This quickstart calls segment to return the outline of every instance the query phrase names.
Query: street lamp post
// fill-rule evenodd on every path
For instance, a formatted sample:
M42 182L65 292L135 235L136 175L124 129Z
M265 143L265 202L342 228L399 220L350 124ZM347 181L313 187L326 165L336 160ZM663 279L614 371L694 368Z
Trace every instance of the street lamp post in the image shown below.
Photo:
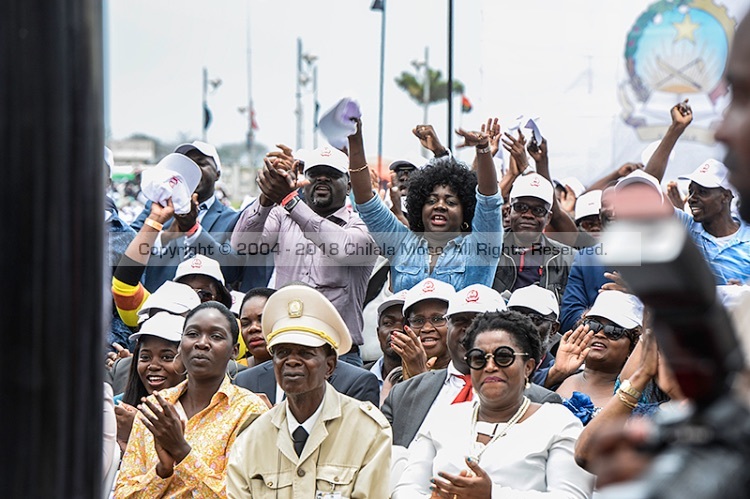
M303 117L302 90L312 79L313 83L314 103L314 121L313 130L315 147L317 147L317 136L316 138L319 105L317 99L317 67L315 63L317 56L303 52L302 43L301 38L297 38L297 67L296 90L296 148L300 150L303 146ZM312 69L312 76L309 74Z
M212 120L212 116L209 107L208 109L207 98L209 92L213 93L222 83L221 78L209 79L207 69L205 66L203 69L202 96L202 113L203 117L202 132L202 140L207 142L207 130L210 125Z
M302 105L302 95L301 91L302 83L302 42L301 38L297 38L297 66L296 89L296 108L295 112L296 118L296 149L302 149L302 136L303 138L302 121L303 112Z
M385 51L386 29L386 0L374 0L371 6L371 10L381 10L381 35L380 58L379 91L378 138L378 175L382 177L382 162L383 140L383 121L384 99L384 73Z

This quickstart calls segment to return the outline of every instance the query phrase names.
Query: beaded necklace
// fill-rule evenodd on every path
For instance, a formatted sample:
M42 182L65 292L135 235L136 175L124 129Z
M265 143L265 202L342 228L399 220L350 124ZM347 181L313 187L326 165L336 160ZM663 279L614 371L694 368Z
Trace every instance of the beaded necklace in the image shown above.
M498 439L506 435L510 428L518 422L526 413L530 405L530 401L528 397L524 396L521 404L518 410L508 421L503 429L499 433L493 432L493 435L487 445L476 441L478 436L477 427L479 403L475 404L472 416L473 454L470 457L473 462L478 463L485 450Z

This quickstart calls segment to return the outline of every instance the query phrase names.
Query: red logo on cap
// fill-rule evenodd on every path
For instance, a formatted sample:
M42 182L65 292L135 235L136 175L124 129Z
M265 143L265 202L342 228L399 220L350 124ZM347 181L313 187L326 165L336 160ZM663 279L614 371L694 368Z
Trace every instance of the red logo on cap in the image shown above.
M479 300L479 294L477 290L470 290L466 297L466 302L469 303L474 302L478 302Z
M709 164L704 164L699 168L699 172L701 173L705 173L709 170L710 166Z
M428 281L424 283L422 290L423 293L433 292L435 287L434 282L430 281Z
M530 183L529 185L532 187L539 187L540 185L540 183L539 178L534 178Z
M173 187L179 183L180 183L180 178L176 176L172 176L168 181L169 186L172 187Z
M198 269L202 267L202 262L200 259L196 258L191 262L191 268Z
M326 147L321 150L320 155L323 157L328 157L332 155L332 151L330 148Z

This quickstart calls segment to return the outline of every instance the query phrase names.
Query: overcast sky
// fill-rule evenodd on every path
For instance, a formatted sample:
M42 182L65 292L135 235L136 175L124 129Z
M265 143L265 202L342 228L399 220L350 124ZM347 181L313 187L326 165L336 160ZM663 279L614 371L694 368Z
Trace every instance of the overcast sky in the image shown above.
M221 78L222 84L208 99L214 117L207 139L217 144L244 141L248 118L237 110L248 101L248 39L251 52L251 85L258 126L255 140L270 147L280 142L295 146L295 121L296 39L301 37L305 52L317 56L319 99L323 112L343 96L356 97L362 106L367 156L377 153L378 92L381 13L369 10L371 0L179 0L109 0L107 4L108 52L109 138L124 138L139 131L167 141L200 137L202 67L208 68L210 78ZM540 118L540 126L550 142L550 153L560 177L573 173L586 180L625 159L636 160L645 145L630 129L623 131L618 90L626 78L623 56L627 33L650 2L639 0L524 0L456 0L454 76L463 82L474 109L470 114L460 115L457 99L453 125L475 130L489 116L499 116L504 124L511 125L519 114ZM409 62L422 59L428 46L430 66L446 71L447 0L387 0L384 158L414 156L419 150L410 130L422 120L422 109L394 84L394 78L403 70L413 70ZM304 90L304 147L312 147L312 86ZM432 106L429 117L446 143L446 105ZM734 15L743 15L750 0L725 0ZM668 120L668 99L657 111L664 107L662 120ZM683 157L695 153L686 143Z

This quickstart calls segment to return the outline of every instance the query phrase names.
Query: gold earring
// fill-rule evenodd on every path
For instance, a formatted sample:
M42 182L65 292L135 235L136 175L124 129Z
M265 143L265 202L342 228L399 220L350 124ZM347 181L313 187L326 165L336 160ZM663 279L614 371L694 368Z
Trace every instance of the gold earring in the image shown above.
M525 382L525 389L529 389L531 385L530 381L528 377L526 377Z

